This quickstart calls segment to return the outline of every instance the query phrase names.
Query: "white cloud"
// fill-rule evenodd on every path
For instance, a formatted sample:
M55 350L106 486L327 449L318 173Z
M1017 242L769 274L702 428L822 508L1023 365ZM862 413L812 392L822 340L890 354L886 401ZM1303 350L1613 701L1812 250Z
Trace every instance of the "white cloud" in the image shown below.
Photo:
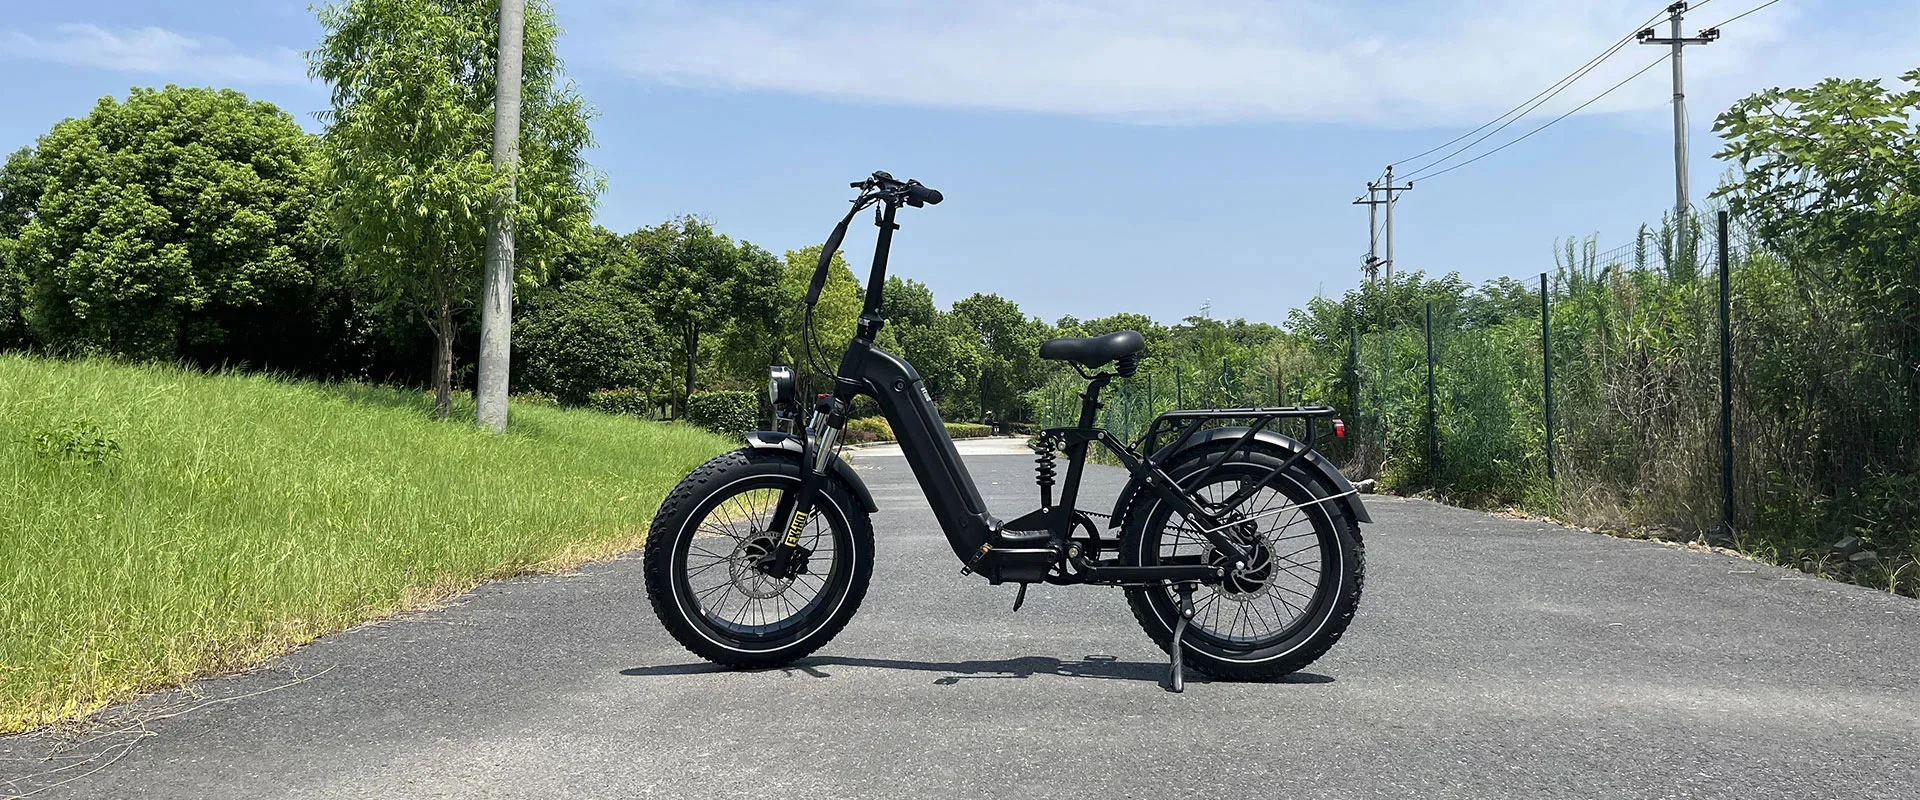
M304 62L298 53L282 48L262 56L240 53L230 42L216 37L194 38L161 28L149 27L116 31L89 24L69 24L56 27L52 35L39 36L12 30L0 35L0 56L115 71L156 75L171 80L207 80L248 84L304 83L308 81Z
M707 88L774 91L894 104L1049 112L1148 122L1290 121L1353 122L1401 126L1477 122L1506 110L1601 51L1665 5L1653 0L1597 0L1585 3L1491 0L1419 3L1378 0L976 0L966 3L912 3L901 0L843 0L805 4L767 0L657 0L600 6L590 37L599 37L601 58L618 69L655 82ZM1702 99L1720 104L1766 84L1813 80L1853 66L1884 76L1915 60L1916 48L1885 32L1905 25L1879 26L1884 46L1804 31L1804 20L1820 18L1784 3L1733 24L1722 42L1688 51L1689 82L1701 87L1738 84L1740 92L1704 90ZM1542 118L1583 102L1660 55L1656 47L1633 44L1539 112ZM1664 68L1586 109L1588 114L1657 108L1670 100ZM1690 15L1686 34L1757 4L1741 0Z

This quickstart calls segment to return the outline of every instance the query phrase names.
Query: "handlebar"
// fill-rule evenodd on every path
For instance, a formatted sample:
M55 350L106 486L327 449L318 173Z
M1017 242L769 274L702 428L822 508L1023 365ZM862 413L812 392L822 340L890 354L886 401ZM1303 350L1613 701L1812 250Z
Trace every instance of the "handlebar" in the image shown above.
M811 279L805 299L806 306L816 305L829 273L832 256L839 250L854 216L860 211L873 203L882 201L892 204L904 204L914 207L939 204L944 198L942 193L915 180L900 181L884 171L876 171L867 180L850 183L852 188L861 190L861 194L854 202L854 206L836 226L823 246L816 269Z
M863 190L863 197L888 200L892 202L903 202L914 207L921 207L925 205L936 205L944 199L941 192L926 186L915 180L900 181L884 171L877 171L866 180L849 184L854 188Z

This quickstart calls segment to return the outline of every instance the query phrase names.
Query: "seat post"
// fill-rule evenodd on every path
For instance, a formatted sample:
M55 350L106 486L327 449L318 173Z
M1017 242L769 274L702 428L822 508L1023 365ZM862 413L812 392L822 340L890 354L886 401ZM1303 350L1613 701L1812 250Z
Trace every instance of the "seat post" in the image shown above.
M1084 438L1067 446L1068 466L1067 474L1061 486L1060 503L1056 508L1066 509L1066 514L1071 514L1077 500L1077 494L1085 462L1086 453L1092 442ZM1096 426L1098 410L1102 407L1099 398L1100 392L1112 378L1112 373L1100 372L1093 377L1082 396L1082 408L1078 426L1082 430ZM1071 532L1070 516L1059 516L1051 531L1057 546L1064 547Z
M1102 406L1099 400L1100 393L1112 378L1111 373L1101 372L1094 376L1086 390L1081 396L1082 406L1078 427L1083 428L1091 428L1096 425L1098 412Z

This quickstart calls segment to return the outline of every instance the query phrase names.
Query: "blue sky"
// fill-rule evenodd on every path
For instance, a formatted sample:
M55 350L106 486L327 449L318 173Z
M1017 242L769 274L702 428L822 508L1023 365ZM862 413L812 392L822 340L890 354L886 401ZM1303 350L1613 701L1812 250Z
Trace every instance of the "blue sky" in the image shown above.
M598 219L622 231L690 212L776 252L819 242L842 211L847 182L879 168L944 189L948 203L904 217L892 271L927 282L944 304L976 291L997 291L1044 319L1138 310L1172 322L1211 302L1214 316L1281 322L1291 306L1356 285L1367 244L1366 210L1349 204L1386 165L1458 136L1536 93L1660 10L1665 0L1456 0L1448 2L985 0L963 4L896 0L637 2L557 0L569 73L600 112L593 163L609 180ZM1463 169L1417 184L1398 206L1398 267L1480 279L1549 269L1556 238L1598 234L1603 248L1623 243L1673 202L1669 71L1663 65L1538 136ZM301 54L319 35L313 15L303 3L72 0L14 7L0 25L0 148L26 146L61 118L84 114L98 97L162 83L229 86L283 106L312 129L327 93L306 79ZM1726 26L1722 41L1686 53L1696 204L1729 167L1713 160L1712 117L1736 98L1771 85L1807 85L1827 75L1889 77L1920 64L1920 2L1786 0ZM1485 144L1496 145L1589 99L1659 55L1659 48L1630 45L1563 94ZM1686 33L1729 18L1765 0L1709 0L1689 14ZM848 248L864 264L869 229Z

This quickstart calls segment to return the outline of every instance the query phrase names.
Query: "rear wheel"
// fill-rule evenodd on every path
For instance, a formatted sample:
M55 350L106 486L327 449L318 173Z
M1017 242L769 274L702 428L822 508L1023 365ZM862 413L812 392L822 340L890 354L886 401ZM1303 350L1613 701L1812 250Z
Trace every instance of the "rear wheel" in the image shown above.
M1358 607L1364 575L1364 551L1355 520L1340 501L1314 502L1335 492L1317 475L1293 468L1230 509L1222 503L1242 487L1255 484L1280 466L1286 453L1255 451L1217 468L1201 486L1192 483L1220 455L1217 451L1186 457L1167 471L1212 507L1208 510L1226 521L1245 519L1229 530L1249 553L1249 560L1238 569L1201 534L1202 526L1153 495L1140 496L1127 520L1121 542L1121 559L1129 565L1208 562L1230 570L1228 579L1219 585L1198 585L1192 596L1194 614L1184 638L1185 663L1212 676L1233 679L1270 679L1298 671L1326 653L1343 634ZM1179 599L1172 584L1127 589L1128 602L1146 633L1162 648L1170 651L1174 626L1179 617Z
M748 448L719 456L693 471L665 499L652 525L643 551L646 586L655 613L674 638L694 654L712 662L735 667L768 667L791 663L830 641L849 622L864 596L873 564L873 538L869 518L844 484L831 476L823 485L812 515L801 534L793 576L777 580L755 568L758 559L778 544L773 511L783 493L799 488L802 472L799 456L789 452Z

